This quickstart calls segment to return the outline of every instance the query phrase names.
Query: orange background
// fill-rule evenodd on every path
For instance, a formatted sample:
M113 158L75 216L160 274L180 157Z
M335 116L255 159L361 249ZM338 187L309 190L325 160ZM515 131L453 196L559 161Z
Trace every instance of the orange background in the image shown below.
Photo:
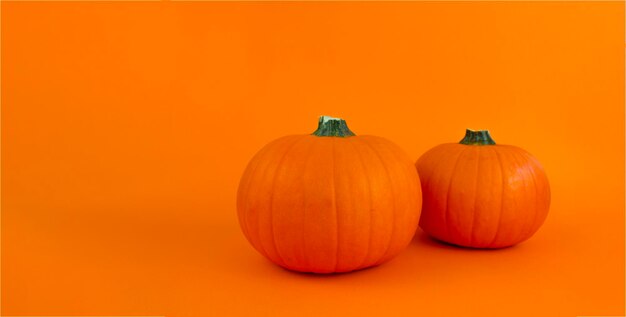
M531 316L624 315L624 3L481 3L477 2L317 3L77 3L2 2L2 315L163 315L167 316L244 315L328 315ZM496 142L521 146L535 155L545 166L552 185L552 207L544 227L530 240L517 247L494 251L460 249L433 242L419 232L410 247L393 261L379 267L348 274L325 276L291 273L269 263L248 244L238 226L234 201L239 179L250 157L267 142L283 135L313 132L320 114L344 117L356 134L375 134L396 142L414 159L436 144L461 140L465 128L489 128Z

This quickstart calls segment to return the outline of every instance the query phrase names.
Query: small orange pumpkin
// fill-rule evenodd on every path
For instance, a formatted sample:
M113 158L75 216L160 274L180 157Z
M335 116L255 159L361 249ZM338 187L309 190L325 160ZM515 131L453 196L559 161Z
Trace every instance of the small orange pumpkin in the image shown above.
M458 143L442 144L430 150L421 156L416 165L420 176L424 201L420 225L425 232L436 239L456 245L477 248L500 248L514 245L531 237L543 223L547 215L550 202L550 190L548 180L544 171L538 160L522 149L517 147L506 145L496 145L487 130L475 131L468 129L464 138Z
M418 174L411 159L397 146L383 138L372 136L355 136L348 128L344 120L324 116L320 118L318 129L311 135L286 136L272 142L259 151L247 167L241 179L238 191L237 204L240 225L249 242L262 254L275 263L290 270L320 273L346 272L380 264L395 256L409 244L418 226L421 204L421 195Z

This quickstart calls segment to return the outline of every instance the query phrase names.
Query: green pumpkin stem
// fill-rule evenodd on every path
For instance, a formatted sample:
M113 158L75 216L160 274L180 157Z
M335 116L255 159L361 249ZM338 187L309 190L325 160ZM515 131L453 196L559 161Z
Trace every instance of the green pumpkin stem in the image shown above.
M496 145L495 141L491 137L488 130L476 130L466 129L466 133L464 138L459 142L460 144L471 145Z
M321 116L319 119L318 127L316 131L311 134L320 137L350 137L355 135L348 127L344 119L339 118L335 118L328 116Z

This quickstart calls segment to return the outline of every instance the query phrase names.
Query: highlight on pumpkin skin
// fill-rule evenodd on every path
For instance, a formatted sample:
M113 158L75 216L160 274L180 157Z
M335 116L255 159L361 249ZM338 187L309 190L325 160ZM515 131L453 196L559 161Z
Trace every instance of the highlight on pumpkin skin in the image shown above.
M411 158L399 147L386 139L374 136L357 136L348 129L344 120L325 116L320 118L318 130L313 134L285 136L268 144L253 157L241 178L237 195L237 208L241 229L248 240L257 251L274 263L289 270L317 273L331 273L348 272L379 265L393 258L409 245L418 227L421 207L421 190L418 175Z
M426 233L438 240L460 246L476 248L502 248L517 244L530 238L542 225L548 214L550 202L550 187L545 171L537 159L523 149L509 145L496 145L486 129L475 131L467 129L465 138L460 143L448 143L437 146L423 154L416 164L420 176L423 196L423 205L420 226Z

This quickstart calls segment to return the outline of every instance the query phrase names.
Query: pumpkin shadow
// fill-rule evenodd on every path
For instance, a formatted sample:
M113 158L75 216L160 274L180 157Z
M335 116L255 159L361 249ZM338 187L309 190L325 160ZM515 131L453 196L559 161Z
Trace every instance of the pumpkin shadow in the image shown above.
M430 236L421 230L418 230L415 235L412 242L413 245L427 246L433 248L459 251L468 252L495 252L512 249L518 245L514 245L500 248L475 248L458 245L439 240L435 238Z
M430 236L421 230L419 228L407 249L413 248L428 249L450 250L450 252L484 253L501 252L513 249L518 245L509 246L502 248L474 248L452 244L444 241L439 240ZM344 272L324 273L306 272L296 271L267 261L267 264L273 266L276 270L292 276L308 279L342 279L342 278L359 276L368 272L372 272L378 270L380 266L386 264L384 263L351 271ZM410 250L406 250L403 252L411 252Z
M292 270L279 265L273 265L278 269L284 272L297 276L304 278L317 279L337 279L350 276L354 276L359 275L365 272L374 270L380 266L380 264L378 265L372 266L359 269L351 271L341 272L325 273L305 272Z

